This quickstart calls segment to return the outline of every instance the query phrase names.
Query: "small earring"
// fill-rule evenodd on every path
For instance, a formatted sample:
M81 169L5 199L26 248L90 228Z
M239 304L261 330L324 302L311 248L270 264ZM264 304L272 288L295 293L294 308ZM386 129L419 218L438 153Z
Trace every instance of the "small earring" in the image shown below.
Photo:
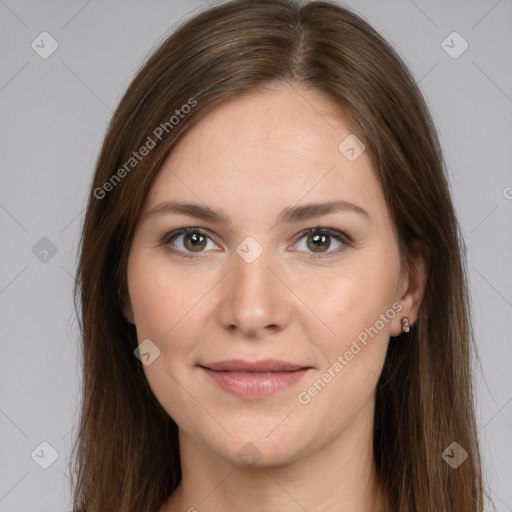
M407 317L405 317L401 319L402 332L408 333L410 329L410 325L409 320Z

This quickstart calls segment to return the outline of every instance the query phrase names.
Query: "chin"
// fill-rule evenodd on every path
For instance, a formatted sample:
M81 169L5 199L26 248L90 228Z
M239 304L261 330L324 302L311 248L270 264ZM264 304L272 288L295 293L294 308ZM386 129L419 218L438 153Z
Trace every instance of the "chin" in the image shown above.
M211 450L232 464L241 468L268 469L284 466L293 462L301 457L307 449L305 444L304 429L302 429L302 436L284 429L279 432L275 431L269 435L272 429L267 430L264 434L250 431L250 429L245 429L246 434L242 435L240 431L232 430L237 432L236 438L223 438L228 442L219 444L218 438L213 445L208 442ZM276 426L275 421L272 428Z

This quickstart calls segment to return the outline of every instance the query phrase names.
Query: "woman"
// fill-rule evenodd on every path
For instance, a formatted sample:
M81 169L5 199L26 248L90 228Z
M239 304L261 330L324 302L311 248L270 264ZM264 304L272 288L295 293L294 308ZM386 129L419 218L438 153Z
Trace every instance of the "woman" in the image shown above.
M470 370L472 341L462 245L445 175L442 155L433 123L413 78L391 47L361 18L334 3L313 1L302 5L290 0L235 1L206 10L185 23L154 52L130 85L112 119L97 164L83 231L76 289L80 304L84 365L83 409L76 447L75 511L279 510L340 511L483 511L483 491Z

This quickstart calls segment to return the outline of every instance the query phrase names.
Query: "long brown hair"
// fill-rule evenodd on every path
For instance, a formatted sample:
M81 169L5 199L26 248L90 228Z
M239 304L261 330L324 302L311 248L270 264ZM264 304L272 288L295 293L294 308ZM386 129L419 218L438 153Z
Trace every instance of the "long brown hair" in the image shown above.
M393 511L482 512L484 495L472 389L471 366L474 344L471 329L463 244L449 192L440 145L426 104L410 72L389 44L362 18L335 3L316 1L302 4L291 0L236 0L208 9L191 18L162 43L136 75L114 113L97 162L82 233L75 292L82 339L83 393L78 435L74 447L73 484L74 512L155 512L181 482L177 426L156 400L134 351L137 346L136 332L122 314L127 292L127 259L134 231L147 193L162 163L182 135L224 100L247 91L279 83L320 91L338 105L365 146L381 185L396 227L401 255L406 262L420 244L430 249L428 281L416 325L390 344L383 371L377 385L374 437L375 465L389 497ZM440 455L454 441L470 455L457 469L452 468Z

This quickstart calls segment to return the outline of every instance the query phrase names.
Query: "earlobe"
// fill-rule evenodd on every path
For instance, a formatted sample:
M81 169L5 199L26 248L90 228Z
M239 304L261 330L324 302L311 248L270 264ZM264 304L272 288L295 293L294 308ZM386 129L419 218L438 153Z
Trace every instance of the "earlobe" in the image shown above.
M403 317L401 320L401 324L402 332L408 333L410 329L410 323L408 317Z
M395 317L395 321L392 326L391 335L396 337L403 332L409 332L404 328L404 323L410 328L415 324L424 295L428 275L428 271L430 256L428 248L418 246L415 251L409 262L407 274L402 282L399 295L398 300L402 307L400 314ZM406 317L407 321L403 321Z

